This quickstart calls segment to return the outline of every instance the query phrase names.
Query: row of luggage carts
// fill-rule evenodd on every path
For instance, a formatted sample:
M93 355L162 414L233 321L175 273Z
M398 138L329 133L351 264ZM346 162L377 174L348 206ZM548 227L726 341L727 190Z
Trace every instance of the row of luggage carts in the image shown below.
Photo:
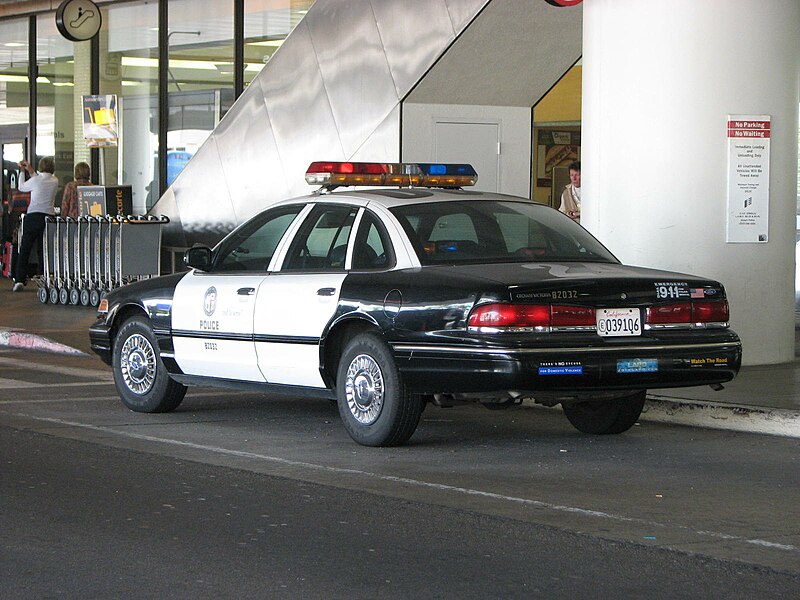
M38 298L44 304L51 304L97 306L108 291L133 281L160 275L161 226L169 221L168 217L150 215L82 216L77 218L47 217L43 242L43 275L35 279L39 287Z

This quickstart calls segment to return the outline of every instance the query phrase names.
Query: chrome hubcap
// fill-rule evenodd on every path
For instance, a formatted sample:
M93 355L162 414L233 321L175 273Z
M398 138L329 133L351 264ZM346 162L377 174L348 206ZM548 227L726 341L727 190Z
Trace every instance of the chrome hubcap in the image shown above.
M345 394L349 410L355 419L363 425L370 425L374 423L380 414L384 401L384 382L382 373L379 366L372 357L363 354L357 356L352 360L348 369L345 381Z
M154 384L156 373L156 357L152 346L147 338L140 334L134 334L127 339L122 347L120 363L122 378L126 386L134 393L140 395L148 393Z

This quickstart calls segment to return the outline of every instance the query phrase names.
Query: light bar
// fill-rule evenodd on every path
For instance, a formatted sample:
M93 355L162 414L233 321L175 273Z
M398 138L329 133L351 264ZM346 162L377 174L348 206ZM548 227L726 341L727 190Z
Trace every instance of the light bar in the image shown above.
M306 174L306 182L312 185L333 186L357 186L442 187L451 188L476 185L478 175L470 164L410 163L376 163L321 161L310 164Z

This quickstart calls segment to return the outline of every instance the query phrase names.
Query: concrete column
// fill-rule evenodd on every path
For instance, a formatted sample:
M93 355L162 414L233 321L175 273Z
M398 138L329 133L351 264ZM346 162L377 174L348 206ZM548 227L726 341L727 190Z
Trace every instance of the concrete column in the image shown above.
M584 2L582 174L583 195L582 222L623 262L698 274L720 280L728 290L733 326L743 340L745 364L770 364L794 360L794 256L800 71L800 1L791 0L590 0ZM727 151L726 122L728 114L770 115L772 129L770 166L769 235L767 243L726 244L727 202Z

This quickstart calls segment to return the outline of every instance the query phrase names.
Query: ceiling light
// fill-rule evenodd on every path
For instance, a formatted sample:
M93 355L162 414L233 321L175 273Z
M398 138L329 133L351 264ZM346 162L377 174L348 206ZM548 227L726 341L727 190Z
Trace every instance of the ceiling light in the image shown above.
M25 43L17 42L8 42L4 44L4 46L13 48L14 47L23 47L27 45Z
M283 44L284 40L280 39L281 40L268 40L256 42L249 42L248 45L260 46L279 47Z

